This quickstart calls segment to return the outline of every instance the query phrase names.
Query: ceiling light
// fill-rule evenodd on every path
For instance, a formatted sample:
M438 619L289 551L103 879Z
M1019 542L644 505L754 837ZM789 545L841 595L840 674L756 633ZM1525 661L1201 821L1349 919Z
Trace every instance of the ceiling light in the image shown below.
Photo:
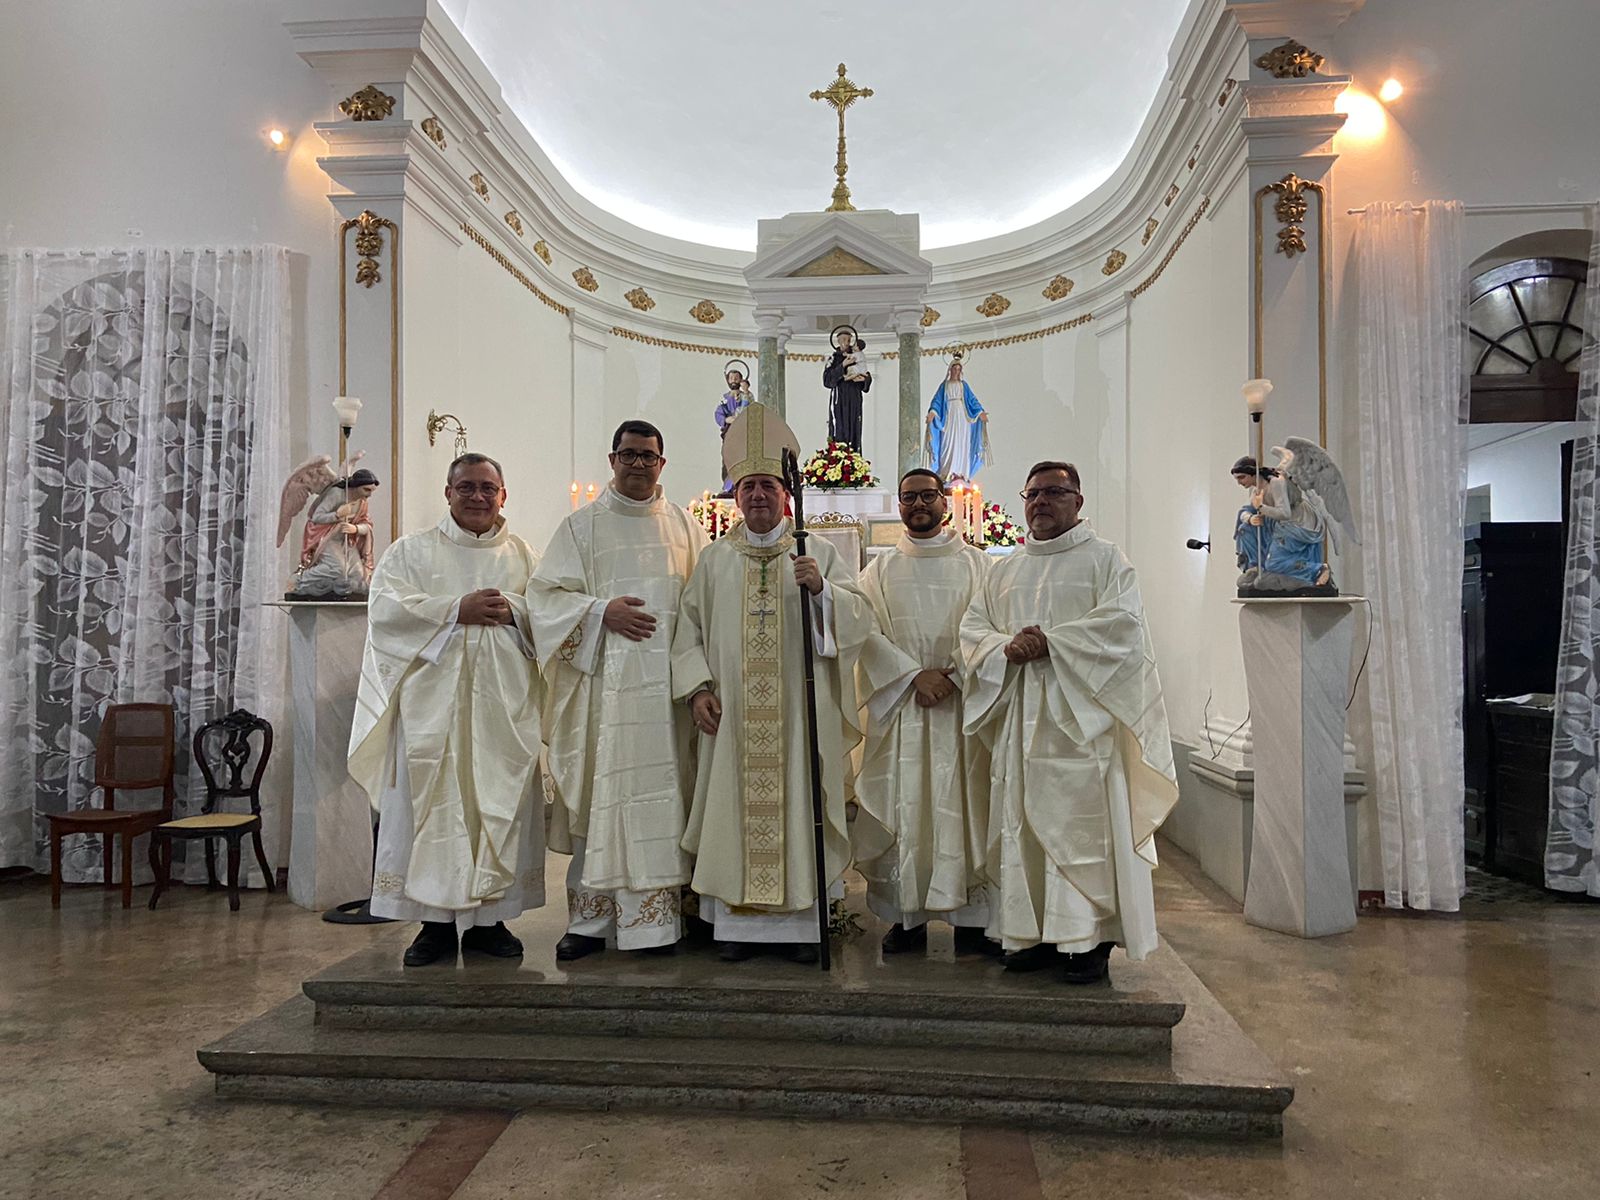
M268 141L276 148L281 149L287 145L288 140L288 136L284 130L277 128L273 128L268 132L267 137Z
M1404 92L1403 86L1397 79L1390 77L1381 86L1378 93L1378 98L1385 103L1390 103L1399 98Z

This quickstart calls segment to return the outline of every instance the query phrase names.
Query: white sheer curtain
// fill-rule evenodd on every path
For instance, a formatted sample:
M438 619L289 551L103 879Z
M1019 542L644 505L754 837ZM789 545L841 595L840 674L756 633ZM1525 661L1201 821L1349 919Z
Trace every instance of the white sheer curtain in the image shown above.
M237 248L13 253L2 261L0 362L7 466L0 529L0 704L0 865L47 866L46 814L99 803L92 786L94 737L107 702L168 701L178 710L178 813L195 812L204 796L188 743L198 725L235 707L250 708L282 728L283 628L262 605L281 585L286 567L274 545L276 489L284 476L289 299L287 251L278 246ZM63 874L74 882L100 878L98 851L81 838L68 840Z
M1553 889L1600 897L1600 855L1597 851L1597 736L1600 732L1600 687L1596 687L1600 658L1600 530L1597 526L1600 480L1597 476L1597 448L1600 444L1600 208L1597 204L1590 213L1593 236L1589 258L1586 309L1583 318L1585 341L1581 356L1577 419L1584 423L1574 440L1561 641L1559 650L1552 755L1549 825L1545 855L1545 883Z
M1465 288L1462 271L1462 206L1433 200L1421 206L1370 205L1358 225L1360 446L1364 572L1375 622L1369 667L1375 791L1387 905L1456 911L1464 888L1462 694L1460 595L1463 561L1464 428L1469 394L1463 354Z

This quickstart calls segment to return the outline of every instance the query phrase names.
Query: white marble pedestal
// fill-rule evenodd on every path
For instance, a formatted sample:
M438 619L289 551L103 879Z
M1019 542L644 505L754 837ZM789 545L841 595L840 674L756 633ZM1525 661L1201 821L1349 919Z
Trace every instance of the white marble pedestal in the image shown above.
M1317 937L1348 931L1357 924L1345 822L1343 746L1354 624L1352 609L1360 597L1241 600L1240 624L1252 724L1255 786L1252 843L1243 914L1249 923L1299 937Z
M807 486L804 490L804 510L808 520L819 518L831 513L858 519L868 516L896 512L890 489L884 487L864 488L818 488Z
M311 602L273 602L289 613L294 741L294 779L288 890L291 901L305 908L321 911L370 895L373 867L372 814L367 797L349 776L346 764L367 621L365 603Z

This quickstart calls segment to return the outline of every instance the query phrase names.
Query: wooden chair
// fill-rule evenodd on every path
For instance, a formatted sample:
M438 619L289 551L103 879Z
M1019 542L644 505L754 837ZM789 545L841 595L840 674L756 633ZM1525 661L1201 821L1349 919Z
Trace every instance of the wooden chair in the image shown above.
M242 839L248 832L268 891L275 891L274 877L263 848L259 789L273 746L273 731L269 722L241 708L199 727L193 739L193 754L205 780L207 795L201 814L161 823L153 830L148 852L156 881L148 907L154 911L161 894L169 885L174 840L203 840L209 886L218 887L214 852L216 839L225 839L228 847L227 885L231 912L240 908L238 885ZM248 798L250 813L219 812L217 801L230 798ZM251 736L260 734L259 752L252 747Z
M105 806L48 814L51 843L51 907L59 909L62 883L62 838L74 834L100 835L102 840L104 886L113 887L113 841L122 836L121 873L122 908L132 907L132 844L136 837L171 819L174 800L175 714L170 704L134 703L107 707L96 745L95 786L104 792ZM160 809L115 809L116 791L162 789Z

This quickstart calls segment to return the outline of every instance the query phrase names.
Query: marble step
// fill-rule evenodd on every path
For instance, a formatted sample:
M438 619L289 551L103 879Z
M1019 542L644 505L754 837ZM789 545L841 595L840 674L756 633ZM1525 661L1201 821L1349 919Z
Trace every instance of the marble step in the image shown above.
M708 1110L798 1117L980 1122L1042 1128L1244 1138L1281 1137L1282 1114L1294 1094L1231 1021L1196 1032L1169 1063L1095 1054L1041 1053L1026 1040L1006 1050L742 1038L572 1036L437 1029L351 1028L317 1023L313 1001L298 996L199 1052L200 1064L217 1075L217 1092L224 1097L383 1105Z

